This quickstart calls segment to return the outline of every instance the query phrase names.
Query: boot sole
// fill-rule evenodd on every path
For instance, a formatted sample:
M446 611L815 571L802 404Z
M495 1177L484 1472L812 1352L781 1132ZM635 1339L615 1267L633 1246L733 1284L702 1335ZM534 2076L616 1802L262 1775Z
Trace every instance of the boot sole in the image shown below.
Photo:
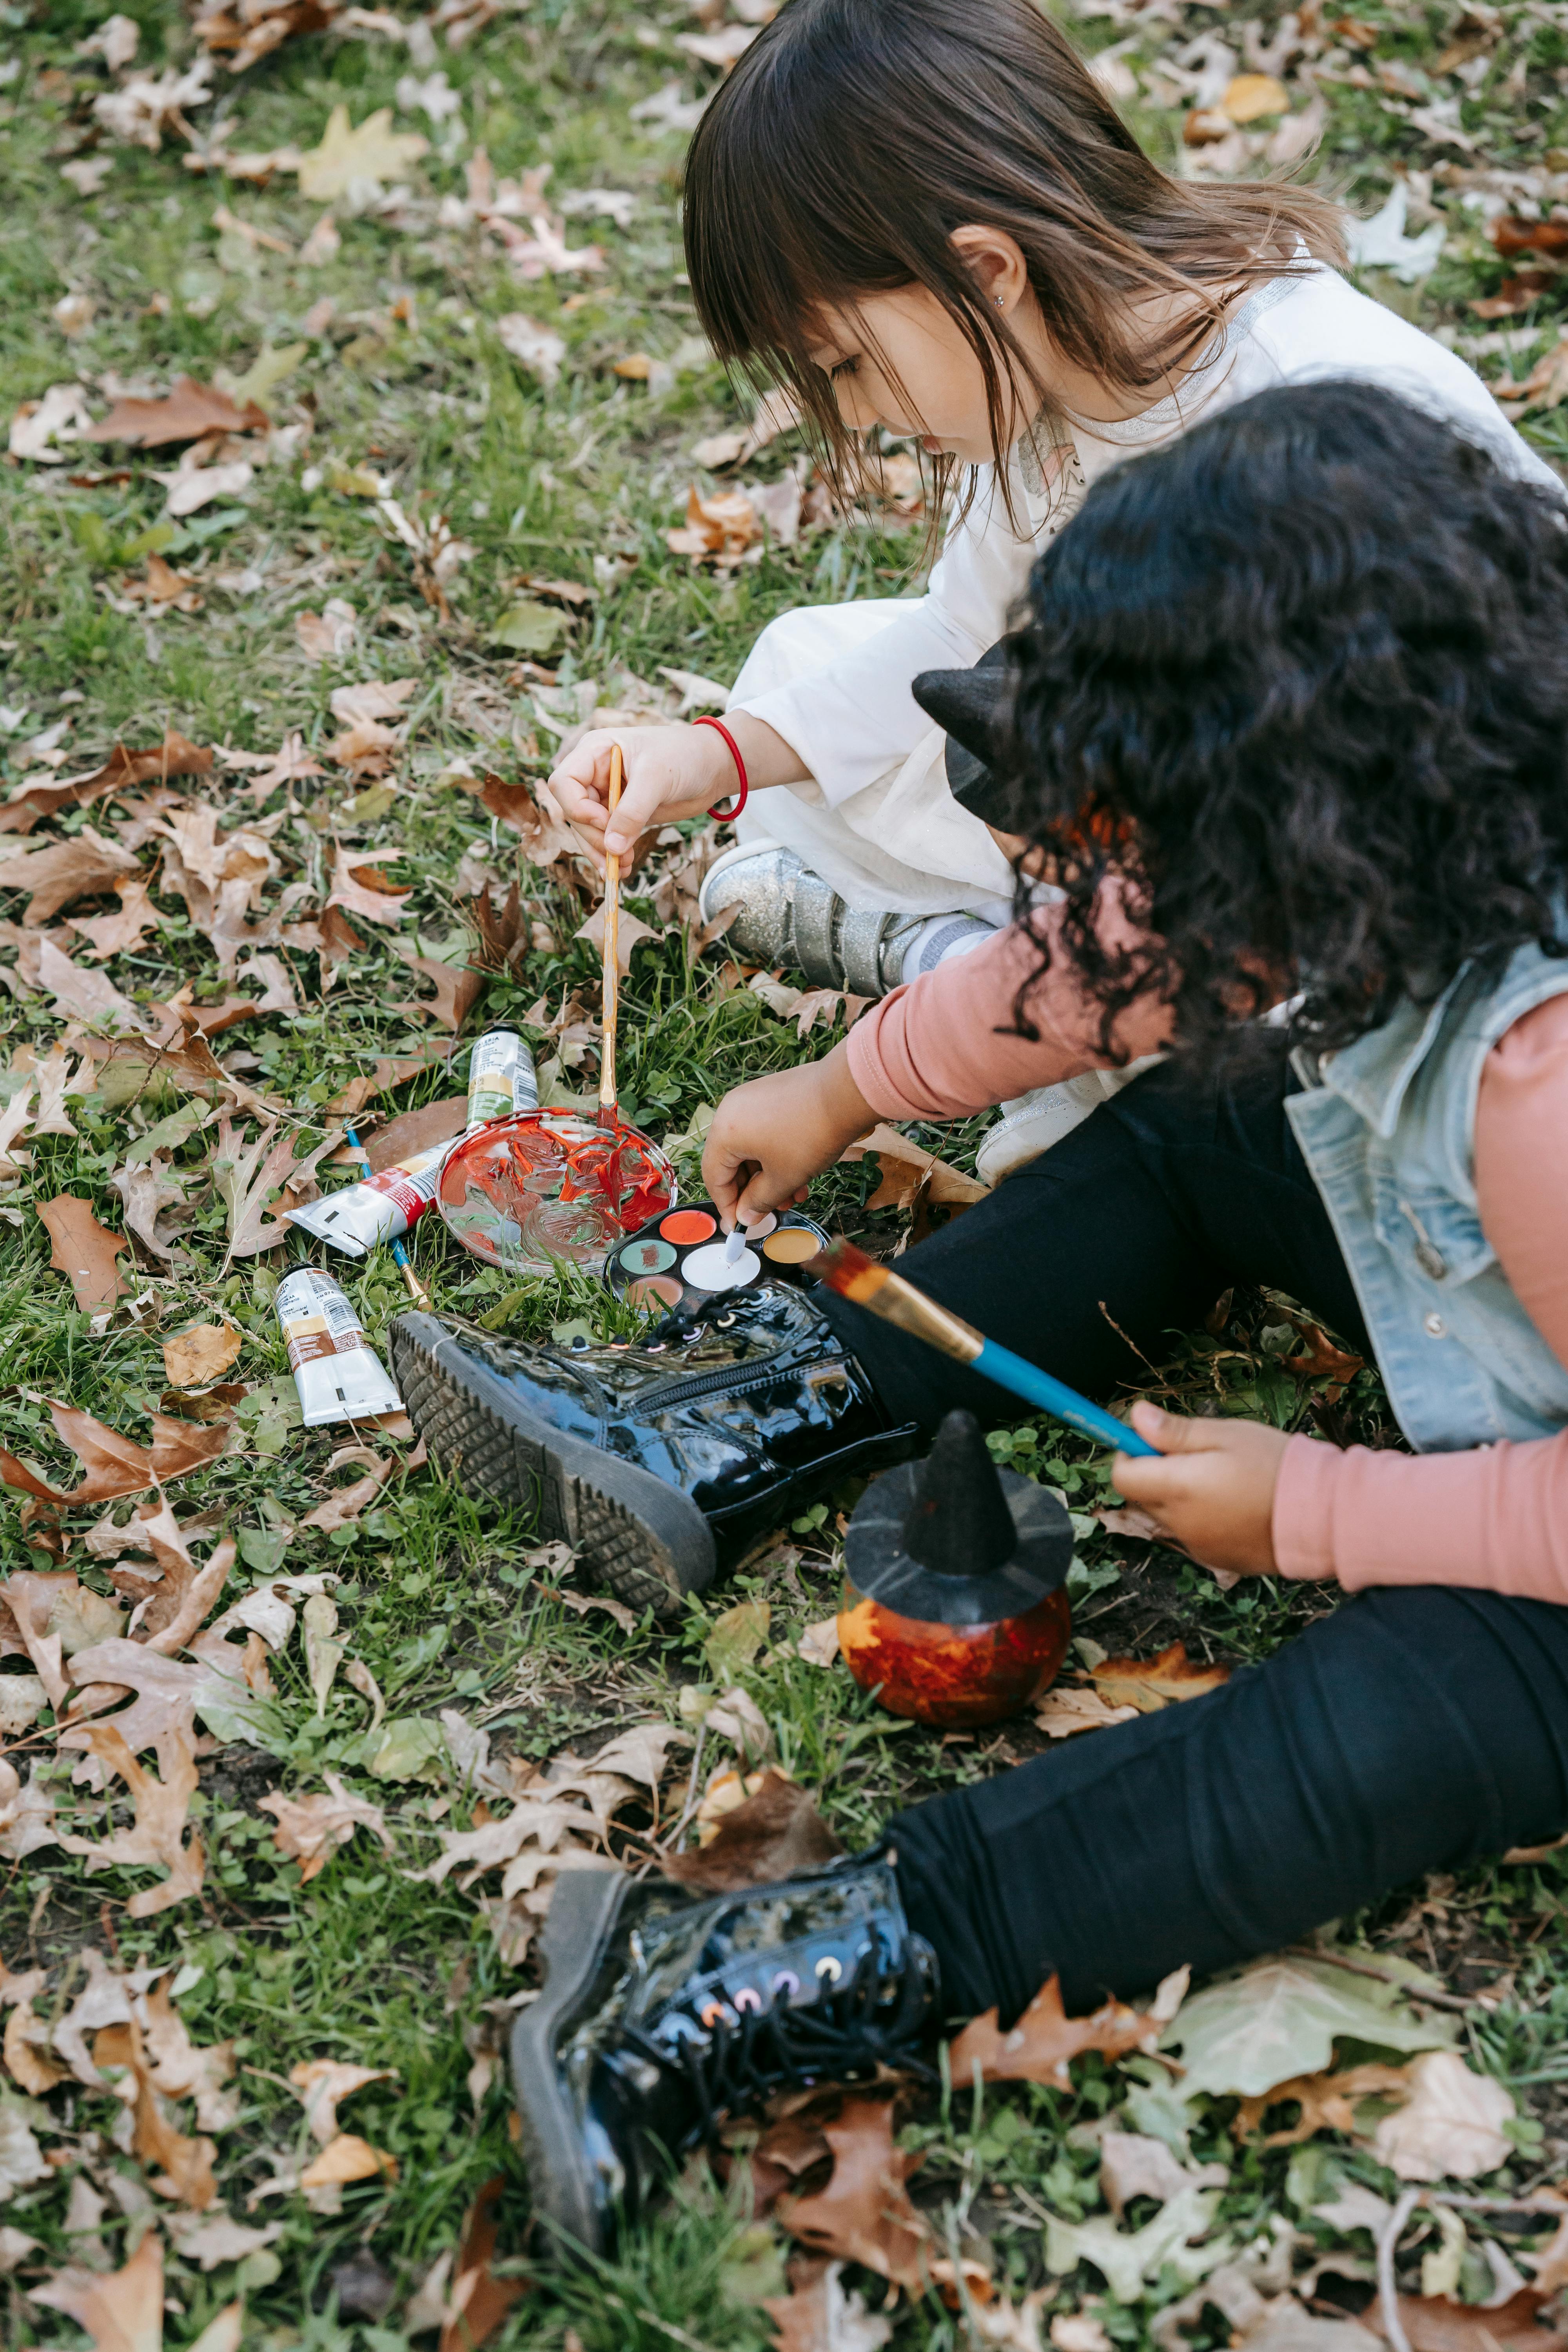
M555 2060L555 2032L582 1990L592 1982L603 1961L633 1882L625 1873L570 1869L559 1874L538 1949L545 1981L539 1999L518 2016L511 2036L510 2061L534 2211L564 2238L597 2255L607 2252L607 2231L580 2128L561 2082Z
M717 1561L712 1532L699 1507L675 1486L528 1412L504 1381L472 1359L436 1317L415 1313L401 1317L391 1326L390 1345L395 1378L411 1417L437 1459L498 1500L525 1510L537 1505L542 1536L571 1543L600 1582L637 1612L650 1607L660 1618L679 1616L685 1594L704 1591L715 1576Z

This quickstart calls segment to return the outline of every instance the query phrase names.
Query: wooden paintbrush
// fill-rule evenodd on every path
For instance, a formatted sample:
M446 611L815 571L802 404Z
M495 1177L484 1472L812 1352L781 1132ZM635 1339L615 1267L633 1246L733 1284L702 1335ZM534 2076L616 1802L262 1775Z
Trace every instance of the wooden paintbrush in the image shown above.
M841 1296L993 1381L1092 1441L1136 1456L1159 1453L1127 1424L1005 1347L992 1340L900 1276L839 1238L802 1265L802 1274L815 1276Z
M618 1013L618 926L620 864L619 855L606 852L603 941L601 1077L598 1118L601 1125L616 1130L619 1126L616 1055ZM618 744L611 748L607 808L612 818L618 805L624 780L623 756Z

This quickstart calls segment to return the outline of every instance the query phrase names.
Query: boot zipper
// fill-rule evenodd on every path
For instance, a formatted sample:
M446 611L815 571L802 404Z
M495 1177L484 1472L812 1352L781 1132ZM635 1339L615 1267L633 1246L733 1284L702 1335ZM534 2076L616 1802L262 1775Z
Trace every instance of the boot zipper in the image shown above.
M721 1391L742 1393L773 1383L782 1378L803 1378L807 1376L774 1360L767 1368L748 1372L721 1368L705 1374L694 1375L666 1389L646 1393L638 1402L638 1409L656 1406L660 1410Z

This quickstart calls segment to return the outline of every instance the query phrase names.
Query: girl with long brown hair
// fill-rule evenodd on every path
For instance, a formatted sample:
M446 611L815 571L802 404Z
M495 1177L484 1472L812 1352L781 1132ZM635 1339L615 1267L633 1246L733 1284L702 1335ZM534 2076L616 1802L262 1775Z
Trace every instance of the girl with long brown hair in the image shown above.
M918 440L950 521L923 596L798 607L765 628L737 679L724 721L587 734L550 779L556 800L590 843L626 854L645 827L705 809L749 782L734 844L706 878L704 918L740 902L728 937L741 952L873 997L982 942L1010 917L1015 882L1007 847L985 822L987 802L941 725L962 677L1001 638L1035 558L1106 469L1264 388L1330 376L1371 378L1480 437L1511 472L1553 481L1458 358L1344 281L1341 214L1323 197L1292 184L1184 183L1146 157L1079 57L1033 0L790 0L739 63L701 121L688 160L685 237L693 297L714 349L742 375L794 390L847 506L865 435L876 426ZM1093 1075L1017 1099L982 1151L982 1173L993 1180L1057 1139L1120 1082L1120 1074ZM626 796L607 823L610 751L621 743Z

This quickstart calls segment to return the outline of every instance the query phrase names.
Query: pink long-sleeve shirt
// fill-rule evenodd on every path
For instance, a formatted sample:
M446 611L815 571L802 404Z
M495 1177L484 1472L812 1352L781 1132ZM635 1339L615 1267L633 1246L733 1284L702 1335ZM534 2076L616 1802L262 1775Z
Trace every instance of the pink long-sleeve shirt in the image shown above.
M1554 1601L1568 1601L1568 1430L1548 1439L1423 1456L1333 1446L1298 1434L1284 1453L1273 1506L1273 1542L1280 1573L1300 1579L1335 1578L1346 1587L1449 1582ZM1028 999L1038 1044L1006 1034L1017 989L1038 961L1029 940L1016 929L885 999L859 1020L847 1039L851 1076L874 1113L889 1119L963 1118L1001 1100L1104 1065L1097 1020L1065 959L1059 959ZM1523 1308L1565 1367L1568 1363L1568 995L1540 1005L1509 1030L1487 1059L1478 1100L1474 1168L1482 1227ZM1168 1015L1157 1007L1133 1009L1116 1034L1130 1058L1158 1049L1168 1034Z

